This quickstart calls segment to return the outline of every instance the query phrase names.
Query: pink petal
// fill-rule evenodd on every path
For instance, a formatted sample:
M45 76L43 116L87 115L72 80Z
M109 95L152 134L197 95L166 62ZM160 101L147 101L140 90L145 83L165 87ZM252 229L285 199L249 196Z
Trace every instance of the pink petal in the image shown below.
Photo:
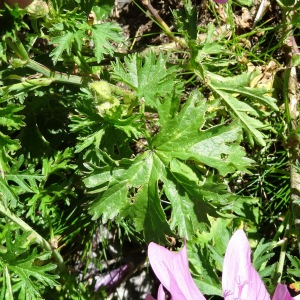
M272 300L292 300L295 299L291 297L289 292L287 286L283 284L278 284L274 293Z
M215 0L213 1L219 4L223 4L227 3L227 0Z
M158 290L157 300L166 300L165 292L164 291L163 286L161 283ZM156 300L155 298L148 294L149 295L147 295L145 300Z
M187 252L186 245L178 252L172 252L152 242L148 247L148 254L150 263L153 270L158 278L164 286L171 294L173 300L205 300L204 296L201 293L198 289L192 278L189 270Z
M156 300L166 300L165 292L164 291L163 286L161 283L158 290L158 299Z
M243 230L237 230L230 240L226 250L223 267L222 284L223 295L225 300L246 299L270 300L270 297L264 285L257 272L251 264L251 250L246 236Z
M100 287L110 288L111 289L119 284L129 272L133 268L133 264L132 263L128 263L128 264L123 265L105 274L101 277L97 279L94 287L94 291L97 292Z

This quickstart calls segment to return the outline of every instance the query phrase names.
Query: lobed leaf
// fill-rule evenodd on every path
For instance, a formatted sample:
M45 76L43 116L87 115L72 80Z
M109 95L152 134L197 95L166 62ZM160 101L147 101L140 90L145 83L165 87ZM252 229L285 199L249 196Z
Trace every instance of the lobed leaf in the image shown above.
M122 30L119 25L115 24L116 23L105 22L105 23L93 25L91 28L92 34L93 34L92 38L94 43L94 53L98 63L102 60L105 54L112 56L115 50L113 43L118 43L116 44L124 43L124 38L121 34Z
M153 145L156 149L157 154L164 160L169 161L172 156L184 160L194 160L217 169L223 175L233 172L238 169L247 172L247 167L251 163L250 159L245 158L245 152L235 141L241 139L241 130L237 124L232 124L228 126L219 125L206 130L200 130L204 123L205 119L205 113L208 108L208 103L202 99L197 97L197 94L193 94L186 103L178 115L167 124L155 137L153 141Z
M209 79L209 86L225 103L230 112L234 114L240 122L241 125L249 137L250 143L253 144L253 139L259 144L263 146L265 145L265 139L264 134L260 131L267 129L269 126L260 121L257 117L262 116L267 111L264 109L259 109L254 101L257 101L261 106L265 106L273 110L278 111L278 108L276 104L276 100L268 95L269 91L264 88L253 88L249 87L252 75L252 73L247 73L232 77L226 78L207 72ZM248 103L237 98L241 96L245 97L248 101Z
M15 113L21 111L19 110L23 110L24 106L20 106L9 104L6 107L2 108L0 108L0 126L4 126L8 128L9 130L14 129L20 129L21 127L25 125L24 121L23 123L24 116L20 115L16 115Z
M135 54L124 59L125 63L123 65L119 59L113 65L113 70L112 75L114 79L124 83L137 92L138 99L145 99L146 106L157 107L159 102L160 97L164 98L173 93L175 86L177 89L180 85L178 80L175 79L178 71L178 67L173 67L167 68L166 65L167 60L161 53L157 58L154 53L150 52L147 56L143 57Z
M9 229L6 234L6 250L0 252L0 263L3 283L1 291L1 296L6 296L11 299L13 299L15 295L19 299L40 299L42 296L41 292L42 292L44 288L48 286L52 288L60 284L55 280L60 276L51 274L51 273L56 267L56 265L45 262L51 258L51 252L43 252L38 254L35 247L31 252L29 249L29 244L27 239L31 232L25 232L21 234L17 231L13 232Z
M78 31L73 30L75 31L70 31L64 32L60 35L53 38L51 42L55 47L50 54L50 58L51 56L54 63L55 65L57 62L61 57L64 51L65 51L70 55L72 47L73 47L73 43L75 43L78 49L79 50L80 50L84 42L83 37L84 39L85 35L84 30L76 30Z
M165 243L165 235L172 235L172 230L178 229L179 235L189 238L205 223L209 223L207 215L216 216L216 207L225 206L232 195L228 193L226 185L215 182L209 175L205 180L197 169L189 167L186 161L193 161L195 165L200 163L217 169L222 176L239 170L247 171L247 167L252 161L244 157L245 153L238 143L241 131L237 124L226 126L218 126L205 130L200 130L205 122L205 113L210 106L198 92L192 94L179 113L175 114L173 118L161 124L160 130L149 142L150 149L132 159L115 162L108 162L106 167L97 168L83 181L92 193L99 192L89 209L95 220L102 216L103 223L110 219L131 218L135 225L137 231L144 231L146 241L154 240ZM170 203L172 210L168 215L164 212L165 202Z

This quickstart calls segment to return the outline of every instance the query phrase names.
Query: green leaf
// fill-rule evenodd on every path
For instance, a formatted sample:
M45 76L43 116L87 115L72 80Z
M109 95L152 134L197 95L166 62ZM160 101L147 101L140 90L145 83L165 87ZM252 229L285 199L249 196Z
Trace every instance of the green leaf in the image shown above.
M213 216L218 217L216 211L218 206L224 205L230 195L226 189L226 185L222 185L214 182L210 182L212 178L208 178L202 182L200 182L199 177L194 171L185 164L175 159L173 159L170 165L170 171L167 176L163 178L164 186L164 191L172 206L172 213L170 225L171 229L178 229L179 235L190 240L197 230L203 230L203 223L209 223L208 216Z
M141 136L143 136L143 131L142 124L140 120L141 119L141 115L137 114L124 119L119 119L121 118L115 119L113 115L112 118L108 117L107 120L109 120L116 128L125 132L128 137L133 137L137 138Z
M178 111L180 103L180 97L177 95L173 95L171 98L167 97L157 102L157 110L159 115L159 119L158 122L161 127L163 127L167 125L176 115Z
M10 207L15 208L17 205L18 201L18 197L13 190L1 176L0 179L0 199L4 206L6 207Z
M1 144L0 151L0 200L3 201L3 202L6 207L11 206L11 207L15 207L18 201L18 197L15 193L13 189L13 187L10 187L5 179L6 172L10 172L10 163L12 160L11 156L8 154L13 153L16 151L20 148L19 142L15 140L12 140L7 136L1 133L1 130L0 132L0 146Z
M13 152L17 151L20 147L19 141L10 139L7 135L4 135L0 130L0 143L1 147L0 152L4 151L9 152Z
M187 245L188 251L188 255L190 264L194 279L201 292L207 295L217 295L222 296L222 291L220 281L217 274L213 259L211 257L211 251L207 248L203 248L195 243L188 243Z
M239 0L237 1L240 6L245 7L243 6L251 7L253 4L253 0Z
M5 42L3 41L1 41L0 44L0 60L6 62L7 62L7 58L6 51L7 46Z
M194 280L196 283L200 291L202 291L203 294L208 295L216 295L222 297L222 291L221 286L219 283L213 282L207 282L209 278L210 274L207 275L200 280L198 278L194 278Z
M233 196L228 198L228 206L223 209L228 210L232 210L235 214L244 219L249 220L255 224L259 224L259 216L260 216L258 204L259 202L259 198L250 197L235 195L231 195Z
M165 235L171 235L170 227L174 230L178 230L179 235L189 238L208 221L208 215L217 217L216 207L227 205L228 200L232 195L228 193L227 186L211 176L204 177L198 169L190 167L186 161L194 161L195 165L203 164L217 169L223 175L240 170L247 171L247 167L252 161L244 157L246 152L237 144L240 138L240 129L235 123L228 126L218 126L205 130L199 130L205 124L205 114L210 106L199 93L194 92L183 106L180 112L167 122L163 122L158 133L149 143L149 150L137 155L135 159L107 162L107 167L97 168L91 166L94 170L84 181L91 193L99 192L89 210L95 220L101 216L104 223L109 219L124 218L132 218L138 232L143 230L147 241L154 240L165 243ZM170 203L172 208L170 221L169 222L164 211L166 203Z
M130 213L134 220L135 224L137 230L140 231L144 230L145 237L147 242L154 240L154 239L161 243L165 243L165 235L173 235L170 229L169 225L166 221L166 216L162 208L159 196L158 185L158 181L161 176L161 171L163 170L162 163L154 154L151 158L151 154L150 153L143 163L147 165L149 169L143 174L138 175L145 176L149 176L147 179L147 183L140 187L135 197Z
M27 193L39 193L39 183L45 180L46 177L42 175L35 171L33 165L28 165L24 169L24 156L20 155L17 161L13 160L8 164L7 164L5 172L0 177L0 196L2 199L5 206L15 208L18 202L18 196Z
M196 40L197 36L197 10L195 6L190 2L192 1L185 1L184 4L184 9L179 9L172 12L174 17L176 21L176 24L178 28L178 31L183 33L186 36L187 40Z
M267 106L273 110L278 111L278 107L275 102L277 102L275 98L269 96L270 91L265 88L261 88L255 87L256 88L249 87L250 81L251 83L252 77L257 74L253 73L247 73L235 76L228 78L223 77L210 73L208 73L210 77L211 83L213 87L226 92L231 93L236 93L252 99L256 100L263 105Z
M264 239L261 239L258 244L253 254L253 261L252 263L255 269L258 270L261 277L262 278L267 277L265 276L270 276L270 272L275 268L276 264L273 264L267 268L266 267L267 262L274 256L274 253L269 253L269 252L272 248L272 242L266 243L264 243Z
M30 235L30 232L26 232L20 235L18 231L11 231L9 228L6 232L5 241L5 251L0 251L0 264L2 271L3 282L5 283L2 287L1 292L1 296L7 296L12 299L13 295L19 299L39 299L43 296L41 293L45 287L49 286L51 288L60 285L56 280L60 276L51 274L51 273L56 267L56 265L45 262L51 258L51 252L47 252L37 253L36 247L31 251L29 248L28 236Z
M287 254L287 256L290 262L291 262L291 266L287 269L287 273L298 278L300 278L300 259L298 257Z
M44 181L46 177L42 175L37 173L33 168L33 166L28 166L25 170L21 171L20 169L22 166L24 161L24 157L22 155L18 157L18 161L15 161L11 168L9 172L5 174L5 179L6 179L8 183L13 181L14 186L13 190L19 195L25 193L34 193L38 192L38 182Z
M133 218L138 231L144 229L145 237L147 241L156 240L165 243L165 234L171 234L166 218L162 209L158 195L157 185L161 170L163 170L161 161L155 155L150 152L146 152L128 165L128 162L113 170L111 176L106 172L106 177L99 173L87 178L85 181L88 187L95 186L95 182L99 179L101 185L109 180L109 184L106 191L96 200L88 211L93 215L93 219L97 219L102 215L103 222L115 218L119 215L124 218L129 215Z
M251 73L242 74L234 77L226 78L207 72L210 81L209 84L210 88L223 100L230 112L234 114L237 117L246 133L249 137L250 143L253 144L253 138L259 144L263 146L265 145L264 134L260 131L263 130L268 129L268 126L260 121L257 117L262 116L264 113L266 116L266 110L259 108L255 102L249 102L249 100L256 101L262 105L272 109L274 111L278 111L275 99L267 95L269 91L264 88L253 88L249 87L252 75ZM237 98L238 97L243 97L247 99L248 103Z
M104 129L99 130L87 136L81 138L80 136L78 139L79 140L76 146L76 151L74 152L78 153L82 152L85 149L92 145L96 145L97 149L99 147L101 140L105 132Z
M115 1L113 0L102 0L101 3L101 5L93 6L93 12L95 13L97 20L101 20L105 18L108 18L111 14L113 7L114 9Z
M15 299L13 297L12 285L11 284L9 270L7 267L4 267L3 274L3 283L4 289L2 290L0 295L2 299L7 299L11 300Z
M93 218L96 219L102 215L103 222L105 222L109 219L112 219L118 215L122 210L126 208L129 203L127 196L127 191L131 184L135 181L137 172L138 173L142 171L138 168L145 166L140 163L133 164L132 161L126 161L122 164L120 164L120 167L115 167L110 170L106 168L102 168L91 174L91 176L86 178L83 182L89 187L95 187L103 184L108 183L106 190L103 194L99 196L89 210L92 215L93 213ZM102 176L102 171L104 171L104 176ZM110 200L114 199L114 201Z
M98 63L101 61L106 54L112 56L114 52L115 46L114 48L113 43L124 43L125 40L121 33L122 29L117 24L108 22L105 22L105 23L93 25L91 28L92 34L93 34L92 38L94 42L94 53Z
M251 114L251 112L254 116L255 112L248 104L243 103L239 101L234 97L229 94L219 90L218 93L226 103L232 112L237 116L246 132L257 141L260 145L264 146L265 145L264 136L260 130L264 129L264 127L266 127L260 120L250 117L247 113Z
M239 170L247 172L247 167L251 163L250 159L245 158L245 152L235 141L241 139L241 131L238 124L232 124L228 126L219 125L206 130L200 130L204 123L205 119L204 117L209 105L199 93L193 93L178 115L162 128L153 141L153 146L161 159L170 162L170 157L175 157L184 160L194 160L217 169L223 175Z
M66 51L69 56L74 43L79 51L84 43L85 32L84 32L86 28L84 28L80 30L74 30L60 33L62 34L53 38L52 39L51 44L55 45L55 47L50 54L55 65L57 62L61 57L64 51Z
M284 9L289 8L296 11L295 3L296 5L297 1L294 0L281 0L280 4L284 6L286 8Z
M168 199L170 199L172 206L172 216L170 225L171 229L178 228L179 235L188 239L190 239L194 232L201 228L201 223L207 221L207 204L202 201L204 199L197 199L197 197L190 194L178 183L176 183L176 179L170 176L169 175L170 179L164 178L164 190Z
M295 67L300 65L300 54L294 54L291 59L290 65Z
M0 108L0 126L6 126L10 131L13 127L13 129L19 129L26 124L23 122L24 116L20 115L16 115L15 113L23 109L24 107L25 106L20 106L10 104L3 108Z
M51 174L55 174L59 175L61 171L62 172L64 173L68 170L76 168L74 167L76 166L69 162L71 161L69 160L73 159L73 153L71 148L67 148L63 150L65 151L58 151L50 158L44 158L43 161L42 173L44 178L48 178Z
M109 166L104 166L106 167L95 168L93 172L84 180L85 186L90 189L90 192L95 193L99 192L103 189L99 190L94 190L94 188L102 187L102 186L109 183L113 178L113 172L114 170ZM104 188L107 189L107 186Z
M166 65L167 60L161 53L157 58L154 53L150 52L146 57L143 57L135 54L124 59L125 63L123 65L119 59L113 65L113 78L124 83L136 91L139 99L144 98L146 105L153 107L157 107L160 97L165 98L173 94L175 88L180 89L180 84L176 77L179 68L173 67L167 68Z

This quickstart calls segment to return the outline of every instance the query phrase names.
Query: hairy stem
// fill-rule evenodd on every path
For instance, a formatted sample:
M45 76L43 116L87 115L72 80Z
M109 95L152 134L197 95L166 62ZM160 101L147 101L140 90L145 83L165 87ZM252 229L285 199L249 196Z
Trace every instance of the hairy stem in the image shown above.
M6 41L7 45L12 49L14 53L17 57L23 61L22 64L23 67L27 67L41 74L42 74L53 81L67 83L71 84L80 85L83 83L83 78L79 76L74 75L70 75L68 74L50 70L50 69L43 65L29 58L28 54L27 54L26 50L20 40L13 41L9 38L7 38Z
M50 70L50 69L43 65L31 59L29 59L26 65L29 68L37 72L42 74L48 78L52 79L54 81L58 82L62 82L71 84L80 85L83 83L83 78L79 76L74 75L70 75L68 74Z

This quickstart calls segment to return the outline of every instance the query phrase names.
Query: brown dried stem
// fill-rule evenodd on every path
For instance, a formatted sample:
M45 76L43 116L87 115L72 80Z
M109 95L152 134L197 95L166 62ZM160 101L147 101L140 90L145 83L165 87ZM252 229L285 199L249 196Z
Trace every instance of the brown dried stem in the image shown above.
M297 129L299 125L298 118L298 110L297 108L299 103L298 86L297 75L295 66L290 65L293 55L299 54L298 46L297 45L294 36L291 34L287 40L286 44L290 50L289 53L289 58L288 67L285 74L284 94L286 106L286 111L288 122L288 141L287 141L290 163L290 174L291 196L291 207L293 216L294 224L296 230L297 236L298 249L300 254L300 175L299 171L300 161L300 156L299 149L300 141L297 133Z
M170 38L184 47L187 47L186 42L182 39L176 37L172 32L170 28L164 21L160 16L157 10L151 5L150 0L142 0L143 5L145 5L151 14L164 31Z

